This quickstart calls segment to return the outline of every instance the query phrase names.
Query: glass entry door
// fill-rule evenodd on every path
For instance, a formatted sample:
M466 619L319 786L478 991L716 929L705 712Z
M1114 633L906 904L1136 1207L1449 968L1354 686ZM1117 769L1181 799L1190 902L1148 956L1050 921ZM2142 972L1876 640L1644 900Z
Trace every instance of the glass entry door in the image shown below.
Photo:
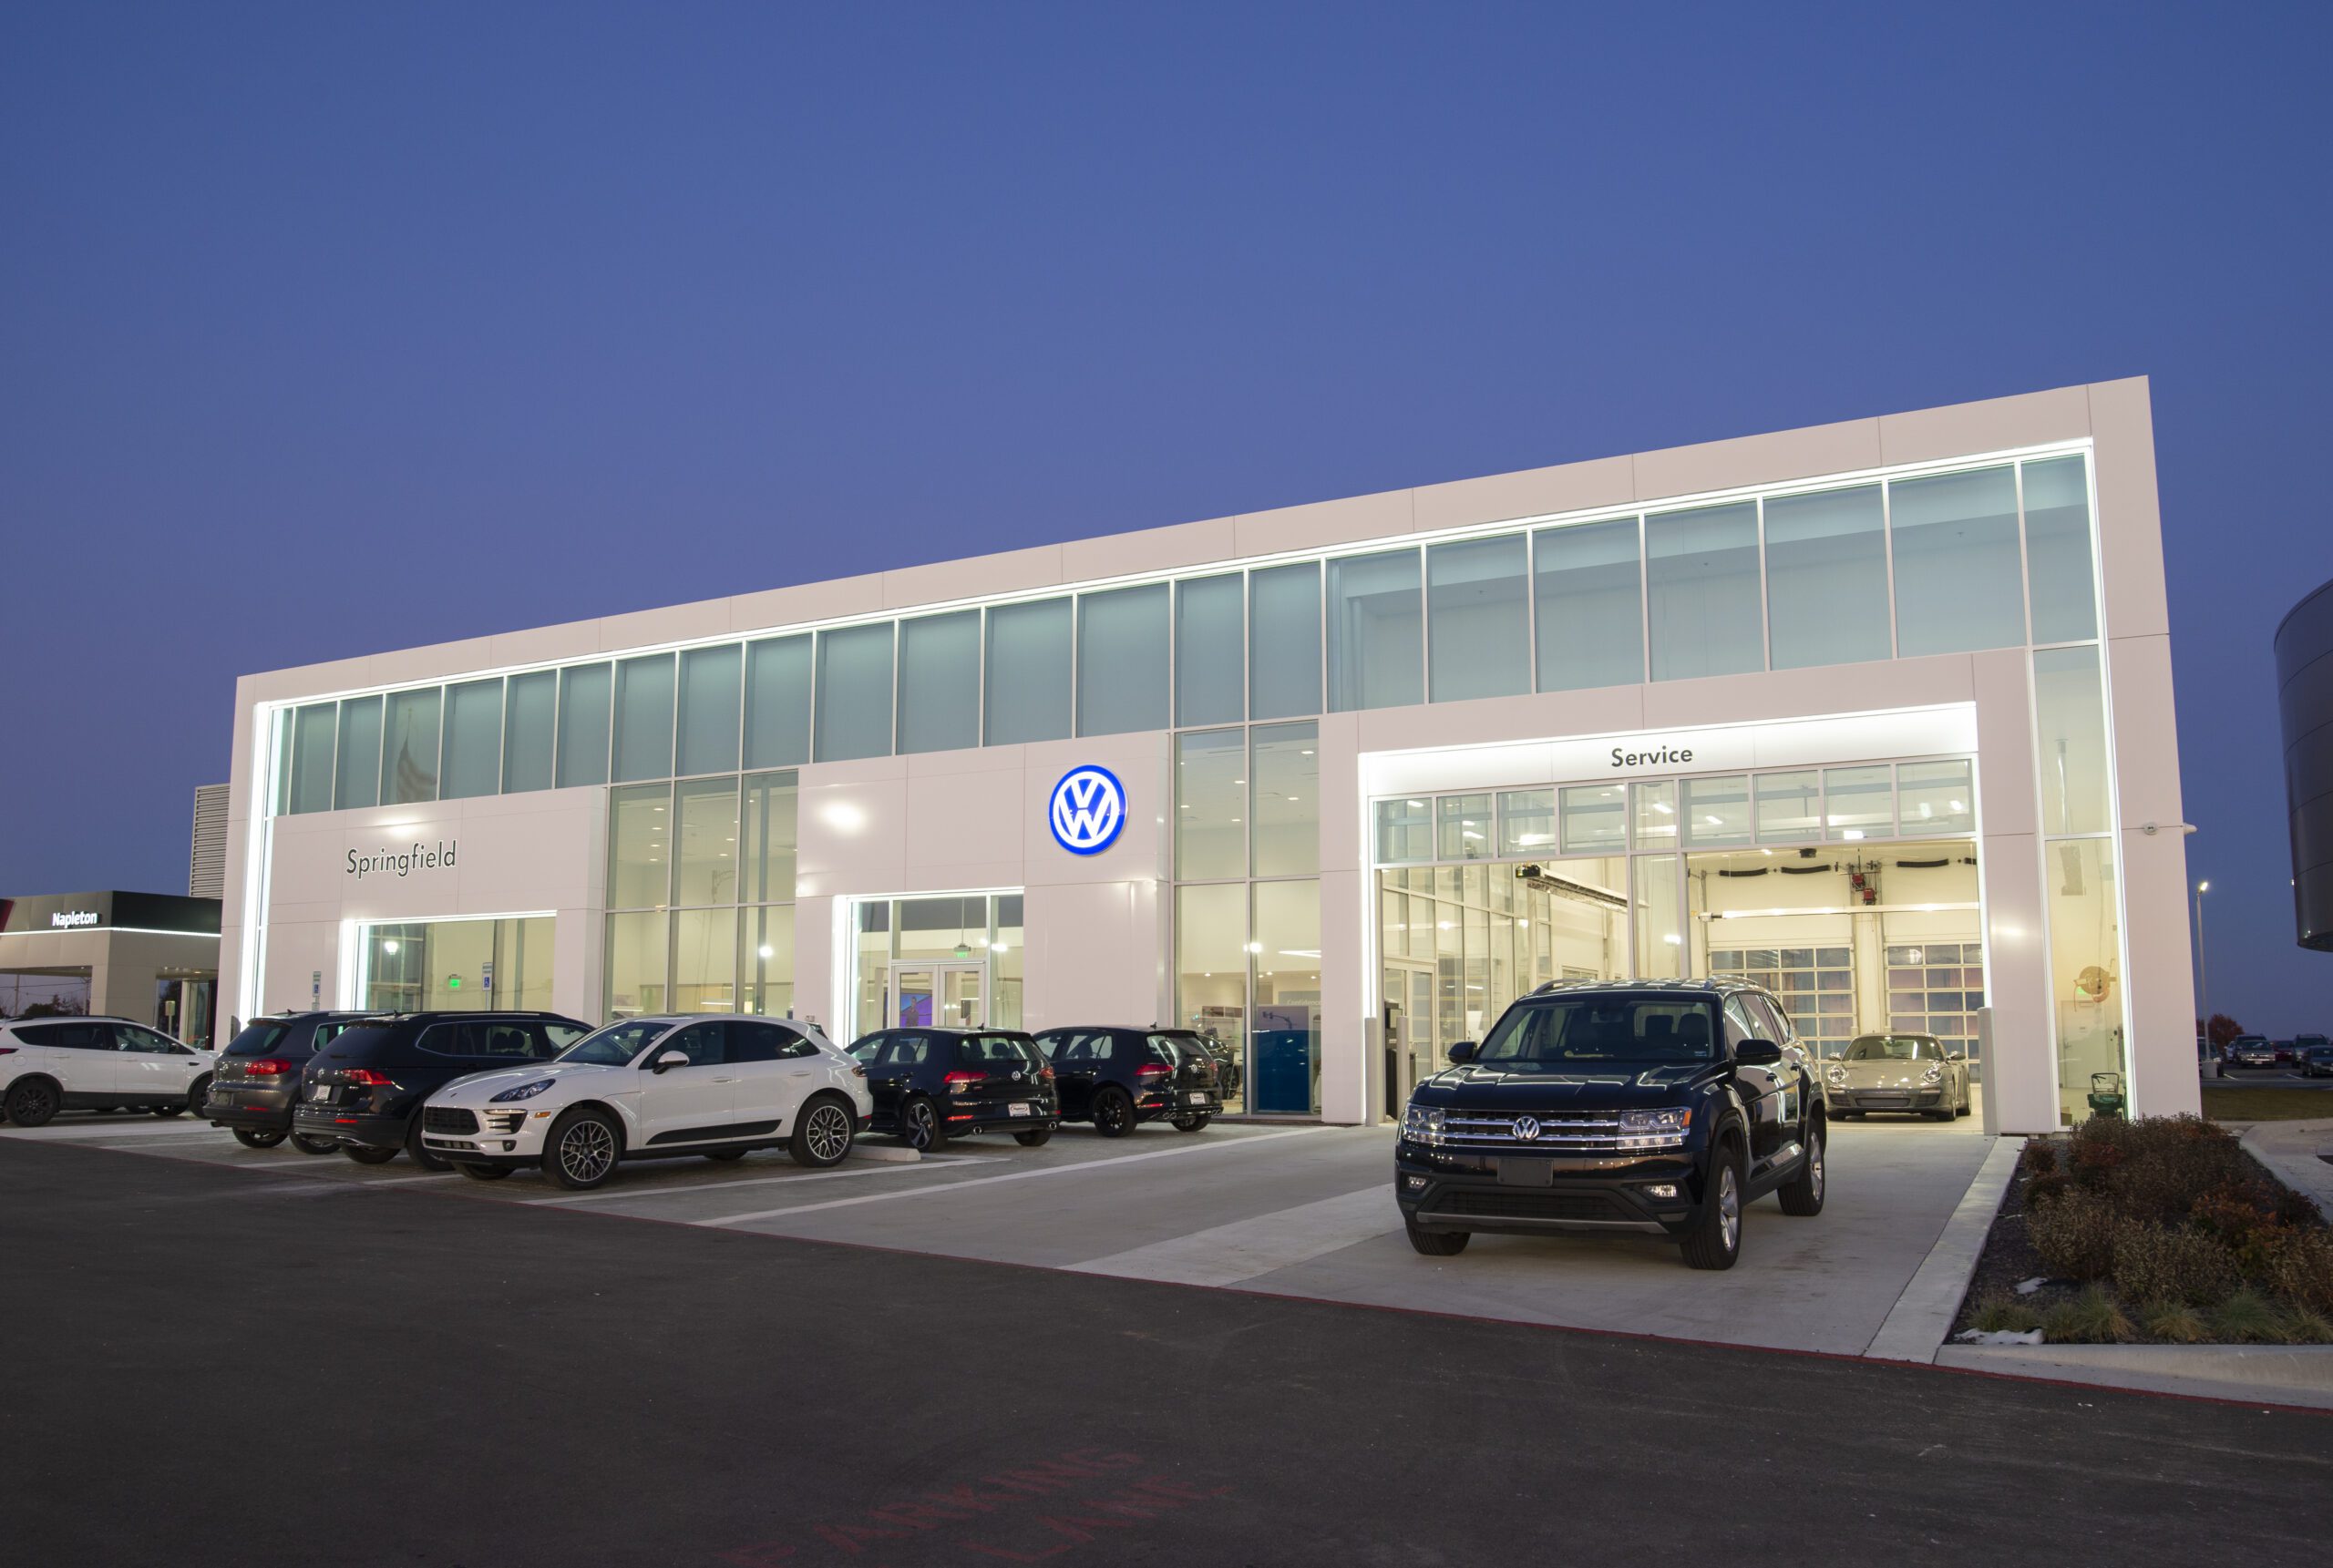
M887 1021L894 1028L934 1027L954 1029L986 1028L985 966L978 961L957 964L902 964L893 969L893 1016Z
M1434 1023L1434 971L1429 966L1397 963L1386 965L1383 982L1395 1066L1398 1098L1403 1106L1418 1082L1439 1070Z

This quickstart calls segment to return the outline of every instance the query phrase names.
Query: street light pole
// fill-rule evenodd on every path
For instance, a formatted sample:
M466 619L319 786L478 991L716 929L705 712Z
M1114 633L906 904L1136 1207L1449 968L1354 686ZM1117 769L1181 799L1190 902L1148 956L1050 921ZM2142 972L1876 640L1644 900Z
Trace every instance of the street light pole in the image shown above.
M2198 1003L2204 1020L2206 1041L2210 1045L2210 1022L2212 1016L2208 1007L2208 988L2207 965L2203 913L2203 895L2208 891L2208 879L2196 884L2194 898L2198 975Z

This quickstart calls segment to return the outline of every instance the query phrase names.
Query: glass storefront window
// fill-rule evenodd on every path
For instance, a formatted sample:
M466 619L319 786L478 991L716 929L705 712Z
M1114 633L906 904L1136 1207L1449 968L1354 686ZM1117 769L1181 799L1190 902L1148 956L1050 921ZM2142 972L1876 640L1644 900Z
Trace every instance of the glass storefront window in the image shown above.
M817 633L815 755L817 761L842 761L889 755L892 750L894 632L891 622L876 625L836 629Z
M737 780L734 777L681 782L675 790L679 823L673 902L676 906L734 905L738 901L737 844L739 797Z
M1533 534L1537 690L1550 692L1636 683L1644 680L1642 581L1638 519L1631 518L1540 530Z
M459 683L447 687L443 737L441 799L472 798L499 792L503 682L499 679Z
M1249 575L1249 718L1260 720L1311 716L1321 712L1321 569L1316 562L1302 562L1256 570Z
M676 910L672 916L673 940L671 977L672 1006L676 1012L718 1012L736 1010L737 951L736 947L737 910L734 907Z
M1034 602L998 606L988 610L986 653L986 742L991 745L1065 739L1072 732L1073 613L1071 599L1064 597Z
M1771 665L1778 670L1886 659L1892 654L1887 585L1884 509L1880 486L1868 485L1847 489L1769 498L1764 504L1763 524Z
M1973 792L1969 763L1963 761L1901 764L1898 768L1898 792L1902 830L1906 835L1972 833L1974 829Z
M297 708L293 717L293 748L288 810L294 814L328 811L333 808L336 751L337 705L332 702Z
M656 784L620 787L609 792L610 858L606 893L611 908L659 908L670 902L670 804L672 785Z
M1331 712L1413 704L1423 702L1423 652L1418 551L1406 549L1331 559L1327 564L1328 704Z
M2049 843L2044 846L2052 1008L2056 1032L2061 1117L2067 1123L2086 1118L2093 1073L2125 1074L2120 968L2120 943L2116 867L2111 840L2097 838Z
M1407 916L1409 899L1399 892L1385 891L1381 893L1381 958L1403 958L1409 955Z
M1245 884L1227 883L1177 887L1175 929L1177 1021L1228 1046L1242 1059L1246 1055L1248 986L1248 887Z
M1656 681L1745 672L1763 669L1765 661L1756 503L1736 504L1648 516L1644 523L1652 677Z
M999 1028L1015 1030L1024 1028L1023 1000L1025 957L1023 894L1000 894L992 899L992 968L994 994L991 1025Z
M1437 858L1444 861L1485 858L1494 853L1493 796L1487 794L1443 796L1437 802Z
M612 781L619 784L672 777L674 754L675 670L673 655L668 653L619 661L615 668Z
M1392 864L1423 862L1434 859L1432 801L1414 797L1377 802L1375 809L1376 856L1379 862Z
M681 655L677 768L681 776L736 772L739 765L742 682L742 646L731 645L689 650Z
M1888 499L1894 559L1897 649L1901 657L2014 646L2024 641L2025 620L2014 471L2009 466L1890 483Z
M902 755L978 746L980 743L982 653L982 619L978 610L901 620L899 627L898 685L898 750Z
M439 743L440 690L431 689L389 694L387 701L380 794L381 804L423 804L437 799Z
M1679 856L1672 855L1638 856L1630 861L1636 927L1636 973L1649 979L1676 978L1685 974L1684 930L1680 901Z
M739 981L738 1010L766 1016L791 1016L793 1006L794 942L794 909L791 906L751 907L740 911Z
M2022 466L2023 504L2033 640L2038 643L2078 641L2096 638L2098 628L2095 581L2085 458L2079 455L2024 463Z
M1755 783L1756 838L1762 843L1793 843L1814 841L1822 835L1821 776L1815 769L1757 776Z
M610 914L605 964L608 1020L665 1012L669 926L668 915L662 911Z
M1677 786L1675 781L1658 781L1630 784L1635 846L1639 849L1670 849L1678 844L1678 825L1676 814Z
M1317 723L1310 723L1257 726L1251 731L1250 812L1253 875L1263 876L1313 874L1319 870L1319 783Z
M561 788L598 785L608 782L612 671L609 663L566 667L560 671L557 784Z
M1744 774L1684 780L1681 811L1686 842L1695 847L1747 845L1752 841L1749 782Z
M1522 534L1433 546L1427 552L1430 696L1436 702L1525 693L1531 688L1527 540Z
M1094 735L1160 730L1167 727L1169 686L1169 603L1166 585L1159 584L1083 594L1078 597L1078 734Z
M813 639L808 633L755 641L746 648L743 754L743 766L755 769L798 766L810 761L810 735Z
M1176 875L1179 881L1243 876L1248 861L1244 824L1247 778L1246 733L1240 728L1179 734L1176 743Z
M1306 880L1254 883L1254 938L1250 945L1255 965L1253 1063L1249 1104L1259 1113L1316 1114L1320 1109L1321 930L1319 884Z
M1500 853L1506 856L1543 856L1556 853L1557 846L1554 789L1505 792L1498 796L1498 812Z
M338 750L334 797L335 810L372 806L378 803L383 724L383 699L377 696L348 700L340 704Z
M1825 813L1825 838L1835 842L1891 836L1895 827L1892 768L1884 765L1824 769Z
M745 776L743 790L740 869L741 899L749 903L794 899L798 825L798 774L788 771Z
M902 960L977 959L982 957L989 943L987 899L975 894L896 900L896 956Z
M1244 581L1237 573L1176 583L1175 697L1177 723L1183 726L1240 722L1244 715L1245 659Z
M2050 835L2109 831L2110 759L2107 752L2105 710L2097 645L2093 645L2039 651L2032 654L2041 784L2042 832Z
M558 679L556 671L541 671L510 677L507 684L501 771L501 793L509 794L552 788L555 762L554 751Z
M365 1009L384 1011L519 1009L540 1010L550 1008L555 922L550 916L412 922L365 926L359 930L357 989Z
M888 900L873 900L860 903L855 929L857 989L855 1034L863 1035L888 1026L889 968L891 950L891 907Z
M1559 791L1561 847L1565 854L1623 853L1628 847L1627 790L1619 784L1570 785Z

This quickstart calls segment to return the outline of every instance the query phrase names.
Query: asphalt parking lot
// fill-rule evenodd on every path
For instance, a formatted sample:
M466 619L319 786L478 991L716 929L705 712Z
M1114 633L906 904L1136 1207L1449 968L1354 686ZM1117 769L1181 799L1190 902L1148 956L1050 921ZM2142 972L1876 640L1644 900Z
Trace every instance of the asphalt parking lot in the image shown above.
M241 1146L227 1132L189 1121L79 1115L36 1131L0 1129L0 1139L46 1142L259 1173L270 1181L393 1188L523 1209L544 1224L550 1210L1269 1294L1729 1344L1859 1354L1873 1341L1989 1149L1973 1122L1865 1122L1834 1126L1828 1203L1822 1216L1792 1220L1770 1196L1750 1208L1742 1262L1680 1290L1684 1269L1674 1246L1651 1238L1479 1236L1463 1255L1423 1258L1408 1245L1391 1192L1391 1129L1219 1123L1190 1135L1154 1123L1115 1142L1073 1124L1035 1151L1000 1137L961 1140L919 1163L857 1156L831 1172L806 1172L775 1151L721 1164L694 1158L626 1165L606 1189L565 1194L530 1172L494 1184L423 1173L403 1158L381 1167Z
M1460 1563L1496 1561L1796 1563L1917 1553L1924 1561L2301 1564L2322 1562L2333 1424L2321 1417L1824 1358L1634 1340L755 1235L737 1227L643 1224L588 1207L447 1200L412 1178L264 1177L220 1161L162 1161L55 1137L0 1139L0 1317L15 1337L0 1430L10 1562L102 1564L413 1563L508 1567L651 1563L757 1568L1031 1563ZM1677 1270L1670 1287L1688 1295L1712 1278Z

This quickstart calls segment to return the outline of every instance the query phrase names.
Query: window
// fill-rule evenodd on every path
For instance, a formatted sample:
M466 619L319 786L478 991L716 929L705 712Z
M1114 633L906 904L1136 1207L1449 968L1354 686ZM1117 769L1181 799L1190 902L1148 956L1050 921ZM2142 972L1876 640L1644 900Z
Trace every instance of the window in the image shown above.
M1486 793L1441 797L1437 802L1437 858L1444 861L1487 858L1493 854L1493 797Z
M613 783L672 777L674 756L674 657L670 653L622 660L616 666L614 721Z
M387 698L385 738L383 752L380 801L383 805L434 802L437 794L440 691L432 687L423 691L393 693Z
M745 657L744 767L754 769L797 766L810 760L812 636L804 633L748 643Z
M679 825L674 860L673 904L683 906L733 905L738 901L737 868L738 784L733 777L680 782L674 793Z
M2042 832L2046 835L2103 833L2111 828L2104 701L2096 645L2040 651L2032 654L2041 784Z
M1743 774L1684 780L1681 813L1686 843L1695 847L1748 845L1752 840L1749 782Z
M1249 717L1259 720L1309 716L1321 712L1321 674L1320 569L1315 563L1305 562L1259 569L1249 575Z
M608 782L612 679L612 666L604 663L564 668L560 671L557 784L561 788L602 784Z
M1644 679L1642 583L1638 519L1629 518L1539 530L1533 535L1537 688L1544 692L1640 682Z
M504 794L549 789L554 784L554 748L558 682L557 671L542 671L511 677L507 683L500 786Z
M1756 838L1762 843L1790 843L1811 842L1821 837L1821 777L1817 770L1804 770L1796 772L1759 775L1755 780Z
M334 809L368 807L378 804L384 700L378 695L345 701L340 704L338 750L334 797Z
M736 1009L737 945L737 911L733 907L678 909L672 915L671 1007L675 1011L688 1013L731 1011Z
M694 1068L714 1067L727 1064L731 1059L727 1050L727 1022L708 1020L683 1028L661 1041L644 1064L653 1067L676 1050L687 1058L686 1066Z
M1436 702L1526 693L1531 688L1528 607L1528 543L1524 535L1434 546L1427 554L1431 698Z
M1092 735L1156 730L1169 727L1169 593L1164 584L1080 595L1078 599L1078 734Z
M1967 761L1900 764L1897 770L1902 833L1906 834L1967 834L1974 831L1970 767Z
M1242 579L1237 573L1179 582L1176 585L1176 715L1177 726L1236 723L1243 719L1246 654Z
M1238 877L1246 875L1245 802L1247 798L1246 733L1239 729L1180 733L1176 739L1176 875L1178 880Z
M2040 644L2081 641L2097 637L2098 622L2085 459L2078 455L2026 463L2022 468L2023 500L2033 640Z
M1756 504L1737 504L1649 516L1645 520L1648 602L1654 681L1760 671L1764 664Z
M681 656L679 730L677 768L681 775L735 773L739 766L742 672L740 645L686 650Z
M893 627L889 621L879 625L847 628L818 632L817 645L816 758L819 761L840 761L888 755L892 752Z
M1567 786L1559 792L1561 849L1566 855L1622 853L1628 848L1627 786L1617 784Z
M1636 856L1630 861L1635 903L1637 969L1641 978L1675 978L1683 973L1683 931L1679 901L1678 858L1675 855Z
M798 774L789 771L749 775L744 781L739 866L741 901L754 905L795 898L798 806Z
M1675 781L1658 781L1632 784L1634 843L1638 849L1666 849L1675 847L1678 840Z
M986 740L992 745L1064 739L1071 733L1072 664L1072 601L1066 597L1031 603L1000 606L988 610Z
M1557 792L1550 790L1506 792L1499 796L1500 854L1509 857L1551 855L1557 850L1555 803Z
M299 708L293 715L293 754L289 810L293 813L324 812L333 808L337 704L326 702Z
M1905 657L2012 646L2026 641L2014 473L2003 466L1890 483L1888 496L1894 559L1898 654Z
M981 691L981 612L975 610L904 620L900 623L898 675L899 750L902 754L974 747L980 743Z
M441 797L447 799L476 797L496 794L499 791L503 684L499 679L460 683L446 687Z
M1249 1086L1249 1106L1258 1112L1318 1113L1321 1026L1321 919L1319 883L1307 880L1254 883L1254 998L1253 1075Z
M1889 658L1891 650L1884 510L1880 486L1871 485L1846 489L1771 498L1764 503L1764 540L1772 668L1788 669Z
M778 1016L791 1015L793 999L794 940L795 911L791 905L748 907L739 912L739 1010Z
M669 927L667 916L661 911L610 914L605 966L609 1013L611 1020L663 1012Z
M17 1026L15 1031L20 1038L39 1048L61 1050L108 1050L114 1046L107 1026L96 1022L77 1021L67 1023Z
M1376 858L1382 863L1392 864L1429 861L1434 859L1432 803L1427 799L1406 798L1379 802L1376 805Z
M1319 817L1318 725L1310 723L1254 727L1251 733L1253 754L1249 773L1254 876L1311 875L1319 870Z
M1892 790L1892 769L1885 765L1824 769L1825 838L1835 842L1891 836L1895 826Z
M1247 1040L1248 1003L1248 885L1236 883L1177 886L1175 890L1175 933L1177 1023L1228 1044L1236 1054L1243 1053Z
M610 861L606 891L611 907L659 908L669 902L671 846L670 822L671 785L656 784L619 788L610 792Z
M1419 551L1406 549L1329 560L1327 574L1329 709L1340 712L1412 704L1423 701Z
M729 1061L741 1064L799 1059L817 1054L816 1046L798 1033L776 1024L742 1019L726 1023Z

